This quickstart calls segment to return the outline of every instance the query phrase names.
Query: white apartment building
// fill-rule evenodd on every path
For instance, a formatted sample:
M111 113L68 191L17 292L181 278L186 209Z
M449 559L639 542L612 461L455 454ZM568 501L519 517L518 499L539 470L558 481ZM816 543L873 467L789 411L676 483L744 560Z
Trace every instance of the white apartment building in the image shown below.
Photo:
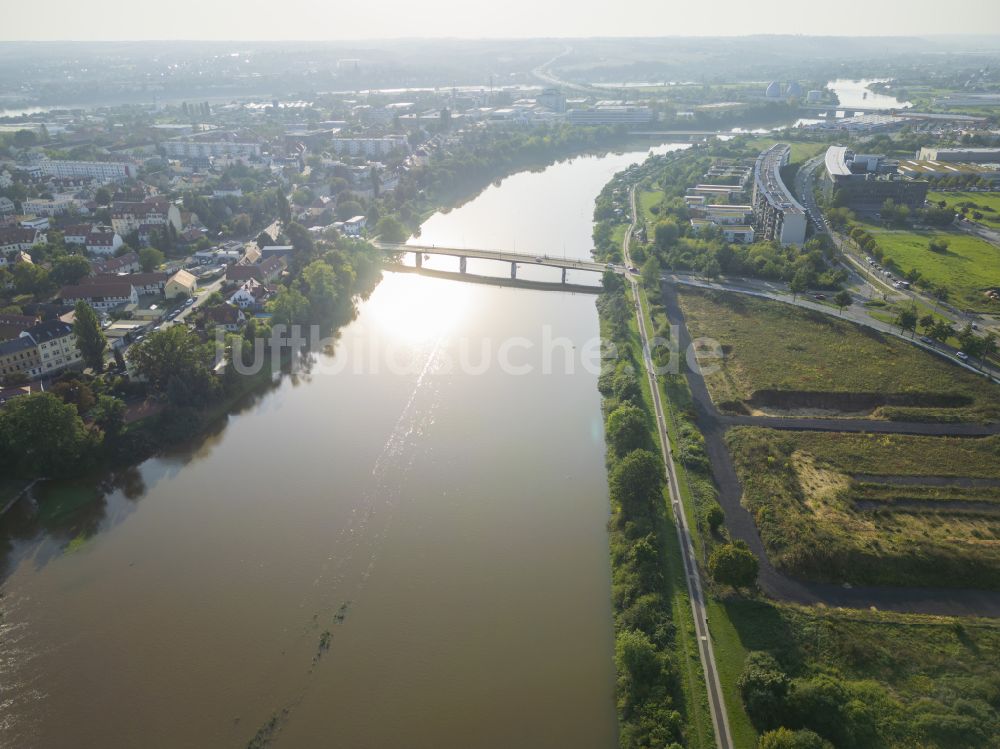
M57 319L37 324L21 333L21 337L33 341L37 347L41 364L39 375L43 376L80 363L81 357L72 325Z
M132 165L121 162L101 162L50 160L45 159L38 164L41 174L47 176L66 179L87 179L105 182L120 182L136 176L136 171Z
M369 158L386 156L396 151L410 152L409 143L406 136L387 136L375 138L332 138L332 146L336 154L345 154L351 156L364 156Z
M246 159L261 157L261 145L254 143L241 143L222 141L209 142L193 141L168 141L162 144L165 156L172 158L209 158L225 156Z

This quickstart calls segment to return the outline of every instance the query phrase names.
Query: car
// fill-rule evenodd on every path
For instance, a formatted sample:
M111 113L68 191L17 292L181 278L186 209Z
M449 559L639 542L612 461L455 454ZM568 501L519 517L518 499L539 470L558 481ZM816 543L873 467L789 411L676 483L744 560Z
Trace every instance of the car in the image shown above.
M814 298L818 300L825 300L827 295L823 294L816 294L815 293Z
M638 269L634 266L629 266L628 270L632 273L638 273Z
M972 323L971 325L971 329L973 330L977 330L979 329L977 324L976 323Z
M194 303L195 299L193 298L189 298L189 299L185 301L184 305L186 306L190 306Z
M542 257L538 256L537 255L534 259L535 262L538 263L542 263L543 261Z
M922 342L926 344L931 344L933 343L933 339L932 339L927 336L922 336L918 339Z
M613 263L607 263L606 266L607 269L612 270L613 270L615 266L614 265Z
M969 357L966 353L962 351L958 351L955 355L959 360L964 361L968 361Z

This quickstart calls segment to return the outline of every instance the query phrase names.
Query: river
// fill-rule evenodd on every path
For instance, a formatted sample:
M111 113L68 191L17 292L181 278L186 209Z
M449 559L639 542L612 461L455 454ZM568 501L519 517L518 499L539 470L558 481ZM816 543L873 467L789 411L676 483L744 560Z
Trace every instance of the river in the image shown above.
M900 109L910 107L912 103L901 101L894 96L873 92L867 87L872 84L884 82L889 79L862 79L858 80L842 79L828 81L827 87L836 93L840 105L850 114L851 108L874 109Z
M36 502L22 502L0 522L3 574L0 628L0 745L15 747L244 747L256 734L268 747L615 747L616 733L604 445L593 343L599 334L593 295L475 285L406 273L388 273L331 350L318 356L311 371L289 377L245 406L194 447L152 459L99 483L42 487ZM458 209L431 217L420 241L587 256L594 198L613 173L646 156L639 152L577 159L509 178Z

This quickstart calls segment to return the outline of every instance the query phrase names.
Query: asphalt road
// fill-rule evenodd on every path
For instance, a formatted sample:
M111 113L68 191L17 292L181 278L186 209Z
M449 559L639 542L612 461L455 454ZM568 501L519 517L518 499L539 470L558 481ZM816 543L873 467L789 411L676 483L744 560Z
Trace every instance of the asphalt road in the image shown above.
M709 631L705 597L690 531L682 505L683 500L678 485L672 451L649 345L649 338L641 308L637 303L636 315L643 348L643 358L652 394L655 415L671 500L671 511L675 521L695 628L700 658L705 678L710 710L717 747L721 749L731 749L733 745L724 698ZM627 230L623 243L623 252L627 267L633 266L628 249L637 217L634 188L630 192L632 223ZM639 299L638 283L634 274L629 273L626 277L631 285L635 299Z

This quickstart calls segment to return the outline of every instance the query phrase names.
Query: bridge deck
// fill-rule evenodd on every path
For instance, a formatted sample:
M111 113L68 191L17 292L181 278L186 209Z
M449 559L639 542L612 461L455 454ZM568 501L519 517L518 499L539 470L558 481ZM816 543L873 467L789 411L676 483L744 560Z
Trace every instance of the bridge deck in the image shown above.
M419 252L423 254L432 254L479 259L495 260L505 262L598 272L612 270L617 273L625 273L624 266L608 266L604 264L586 260L555 257L544 254L531 254L506 251L419 245L420 244L393 244L380 242L375 245L386 252Z

